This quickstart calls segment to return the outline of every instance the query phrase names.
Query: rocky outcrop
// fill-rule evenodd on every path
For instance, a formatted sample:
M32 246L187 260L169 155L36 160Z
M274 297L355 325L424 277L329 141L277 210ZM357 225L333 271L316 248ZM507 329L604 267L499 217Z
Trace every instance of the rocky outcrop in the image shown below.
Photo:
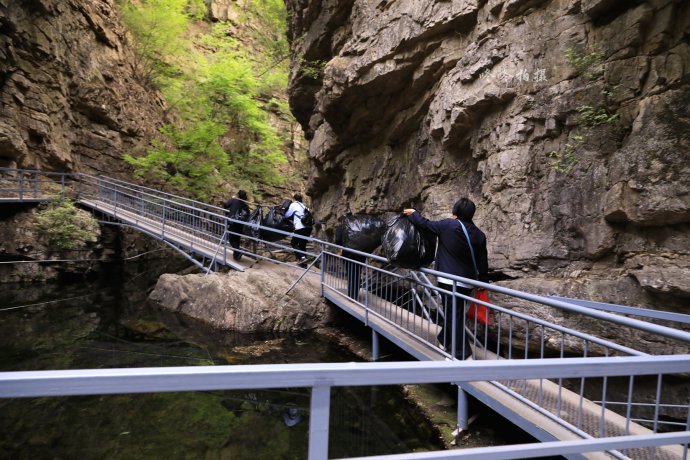
M121 159L123 153L130 153L148 144L163 121L163 101L157 92L143 86L135 71L136 60L118 18L115 0L34 0L26 1L0 0L0 166L118 175L128 169Z
M353 211L380 214L414 206L432 219L447 216L458 196L468 195L479 205L475 221L487 233L493 280L527 288L547 282L554 293L593 300L689 312L690 236L690 42L690 4L671 0L621 2L606 0L455 0L443 2L421 2L413 0L288 0L293 61L290 86L291 106L310 139L311 187L320 216L331 222L350 205Z
M306 276L286 295L291 286L301 273L293 268L270 264L262 265L260 269L249 269L244 272L230 272L225 274L193 275L182 276L169 274L161 276L149 299L154 306L179 313L202 321L215 328L240 332L290 332L312 329L327 324L331 319L329 306L320 296L319 280Z

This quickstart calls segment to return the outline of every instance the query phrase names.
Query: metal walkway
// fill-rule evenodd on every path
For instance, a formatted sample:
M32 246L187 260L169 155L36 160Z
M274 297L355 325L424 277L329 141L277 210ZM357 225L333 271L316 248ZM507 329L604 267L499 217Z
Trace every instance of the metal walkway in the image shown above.
M243 235L242 253L250 260L263 259L294 266L308 276L321 277L321 295L371 328L374 360L378 359L378 338L384 337L420 361L453 361L460 370L480 361L502 366L521 361L531 364L535 370L552 363L605 358L604 362L615 363L623 357L634 357L651 364L658 359L646 350L615 343L600 334L616 329L616 336L629 338L628 343L662 342L674 354L690 355L690 317L674 313L666 326L579 305L571 299L546 298L468 279L455 280L490 290L492 302L484 304L490 312L490 325L482 324L464 314L470 299L458 293L440 290L431 280L440 274L432 270L402 271L389 267L385 259L367 253L365 262L353 262L338 255L341 247L308 237L311 266L305 270L275 255L292 249L283 241L271 242ZM603 439L631 436L649 440L658 439L662 432L690 432L690 414L688 397L689 377L672 367L652 375L642 367L609 378L599 370L547 379L526 372L505 378L464 379L446 380L458 383L458 429L467 429L467 394L472 395L541 441L594 443ZM207 271L226 265L239 271L249 266L233 260L227 239L233 220L225 217L221 208L110 178L0 168L0 202L42 201L59 191L95 212L161 240ZM573 458L687 459L687 448L677 444L649 448L654 443L632 445L621 442L628 450L579 451L566 456ZM456 322L442 316L441 295L451 295ZM455 361L454 347L460 356L464 345L469 343L470 360ZM455 327L462 342L452 347ZM261 227L253 230L269 230L287 237L291 234ZM668 399L685 391L686 400ZM447 332L439 344L437 337L443 327ZM560 317L562 325L553 321Z

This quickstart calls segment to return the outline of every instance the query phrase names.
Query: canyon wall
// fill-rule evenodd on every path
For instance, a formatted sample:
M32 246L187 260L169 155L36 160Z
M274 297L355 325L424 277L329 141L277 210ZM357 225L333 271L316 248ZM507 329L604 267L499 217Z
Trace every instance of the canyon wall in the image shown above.
M117 175L129 169L121 159L123 153L135 152L145 148L163 123L164 103L158 93L143 86L141 75L136 74L137 60L128 42L118 17L115 0L0 0L0 166Z
M165 105L159 93L146 86L137 71L138 63L118 16L115 0L0 0L0 167L100 174L131 179L131 169L122 159L122 154L144 151L164 123ZM35 229L35 207L24 205L11 207L4 205L0 211L0 258L9 260L80 259L96 260L118 256L113 249L126 240L140 249L151 243L143 236L123 238L109 226L102 227L103 238L85 252L64 251L57 258L55 249L48 247ZM49 280L60 277L60 273L85 275L103 269L93 262L71 264L7 264L0 269L0 282Z
M533 292L690 312L690 3L681 1L579 0L287 0L293 60L290 87L291 107L310 140L309 156L312 164L309 186L319 218L326 218L332 228L339 214L347 211L383 214L414 206L431 219L448 218L455 199L466 194L477 203L476 223L488 234L491 277L500 284Z

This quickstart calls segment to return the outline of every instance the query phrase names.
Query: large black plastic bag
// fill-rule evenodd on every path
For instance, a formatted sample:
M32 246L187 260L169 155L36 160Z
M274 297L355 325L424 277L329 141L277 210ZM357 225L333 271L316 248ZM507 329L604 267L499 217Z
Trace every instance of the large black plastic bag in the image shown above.
M263 224L263 211L261 206L257 206L256 208L249 217L246 224L243 228L243 233L248 236L255 238L260 238L260 230L258 226Z
M425 266L433 262L435 257L437 237L434 234L422 229L416 228L405 216L401 215L394 218L388 222L388 227L382 238L382 248L386 257L391 264L404 268L414 269Z
M287 232L293 232L293 221L292 217L286 218L280 206L276 206L271 208L270 208L264 219L263 224L264 226L273 228ZM270 230L262 229L261 234L263 240L270 241L277 241L283 238L287 237L287 235L275 232L271 232Z
M368 215L348 215L343 218L342 224L343 226L343 246L349 248L364 252L370 253L381 245L381 240L387 228L386 223L380 218Z

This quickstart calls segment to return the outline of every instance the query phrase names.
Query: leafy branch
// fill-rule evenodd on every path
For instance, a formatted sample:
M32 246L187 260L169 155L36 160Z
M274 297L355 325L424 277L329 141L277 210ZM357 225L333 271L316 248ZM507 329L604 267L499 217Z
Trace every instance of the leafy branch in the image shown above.
M555 171L566 174L572 171L577 162L577 150L584 141L584 136L575 134L570 136L563 150L552 151L547 154L551 160L551 164Z
M567 48L565 51L565 57L567 61L576 71L578 75L582 75L591 80L595 79L601 74L604 55L604 53L598 50L595 50L589 53L581 53L572 48Z
M612 123L619 118L620 114L616 113L609 113L607 109L601 106L595 109L594 107L587 105L576 108L580 114L579 121L583 126L591 127L595 127L600 125Z

